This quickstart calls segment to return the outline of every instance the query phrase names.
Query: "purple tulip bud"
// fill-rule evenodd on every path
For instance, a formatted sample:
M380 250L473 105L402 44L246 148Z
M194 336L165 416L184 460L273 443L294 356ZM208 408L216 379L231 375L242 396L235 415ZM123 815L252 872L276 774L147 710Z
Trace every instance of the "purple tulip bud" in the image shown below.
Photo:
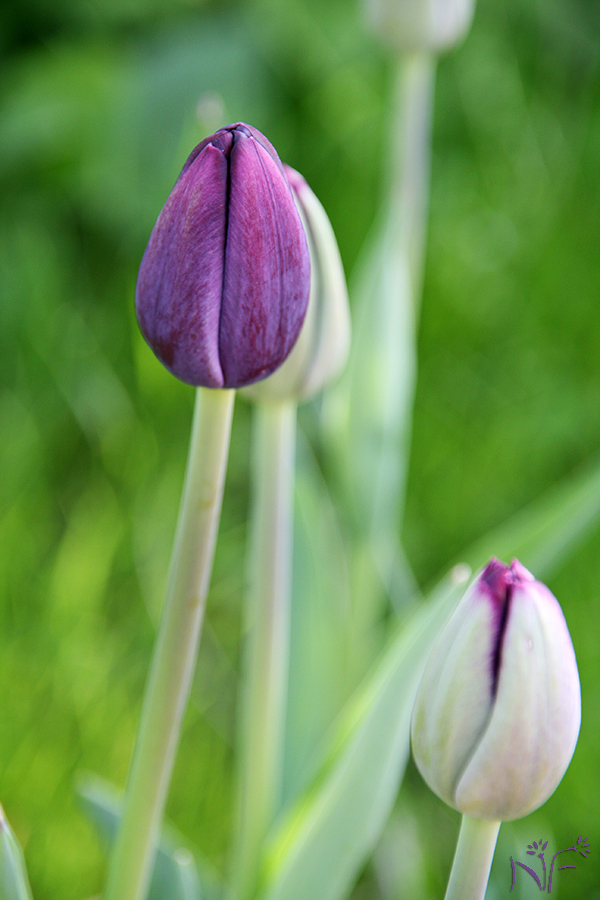
M240 123L226 127L200 143L191 153L155 225L141 264L136 290L136 312L142 333L159 359L178 378L191 385L215 388L236 388L266 377L282 363L296 342L306 311L310 284L310 264L306 237L281 163L271 143L253 127Z
M462 599L429 658L417 696L412 720L412 741L414 760L427 783L444 801L466 815L483 819L509 820L525 816L546 801L558 785L572 757L578 737L581 714L580 686L574 651L562 610L552 593L515 560L509 567L493 559Z

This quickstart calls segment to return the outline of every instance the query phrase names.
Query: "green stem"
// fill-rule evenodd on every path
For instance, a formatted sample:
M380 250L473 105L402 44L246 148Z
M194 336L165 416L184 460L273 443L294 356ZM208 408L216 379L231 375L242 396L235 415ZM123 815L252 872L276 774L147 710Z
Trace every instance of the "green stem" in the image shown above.
M195 666L219 523L235 391L198 388L185 481L167 588L167 596L143 703L135 750L127 787L123 817L110 863L105 900L144 900L147 894L183 719Z
M485 894L499 830L501 822L477 819L463 816L458 842L446 894L444 900L483 900Z
M429 195L432 120L435 84L436 60L431 53L421 51L401 55L396 61L394 89L392 103L392 127L389 169L390 175L387 216L395 237L395 251L408 254L412 278L413 300L418 308L421 291L422 273L425 254L425 234Z
M290 585L296 414L296 403L290 402L257 404L255 411L253 459L253 499L250 542L250 585L246 603L246 644L240 728L237 811L238 829L234 860L234 882L238 900L250 897L256 887L263 843L278 808L281 790L289 651Z
M373 490L373 515L370 539L379 571L393 601L399 608L418 595L417 585L401 546L400 529L408 469L417 360L416 346L425 254L426 223L429 195L432 120L436 65L435 57L426 51L403 54L395 60L394 85L390 111L391 129L386 197L378 252L382 254L379 279L376 288L383 311L381 333L376 339L371 353L377 353L376 363L382 370L380 395L372 400L372 408L380 410L380 421L376 422L380 451L379 476ZM372 317L372 296L367 295L364 302L367 316ZM374 439L367 432L362 441ZM370 376L368 372L361 379L362 384ZM354 479L361 476L354 471Z

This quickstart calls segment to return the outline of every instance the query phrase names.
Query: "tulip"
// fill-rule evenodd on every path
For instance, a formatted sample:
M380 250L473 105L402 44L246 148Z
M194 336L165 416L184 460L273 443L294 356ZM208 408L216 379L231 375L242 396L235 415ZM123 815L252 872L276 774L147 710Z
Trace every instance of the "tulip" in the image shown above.
M384 44L405 51L427 51L438 52L449 48L461 40L469 29L474 11L474 0L366 0L366 11L369 22Z
M284 169L272 145L256 130L240 123L220 130L193 149L155 225L141 264L136 290L136 310L142 333L159 359L176 377L198 388L187 467L164 607L145 693L121 822L111 857L104 900L143 900L147 895L183 719L190 692L202 626L219 523L233 409L235 389L267 376L283 362L295 343L305 315L310 285L310 259L305 233Z
M343 266L334 232L324 208L303 177L287 164L284 168L303 222L308 241L311 263L311 282L307 313L295 346L281 367L269 377L245 390L247 397L261 401L308 400L338 377L346 362L350 343L350 316L348 296Z
M580 727L581 707L579 678L573 646L561 608L552 593L515 560L509 567L493 559L462 599L428 660L416 699L412 722L412 742L414 759L427 784L446 803L469 817L502 821L523 817L544 803L558 785L567 768L575 748Z
M345 362L349 346L350 320L346 283L336 239L325 210L302 176L286 165L285 169L307 236L311 262L311 282L307 313L298 339L288 358L272 375L244 389L244 395L255 402L253 429L252 476L252 511L249 536L249 588L245 602L248 638L242 659L242 708L244 712L239 738L239 760L237 798L234 895L243 900L256 893L265 840L278 810L282 790L290 639L293 501L297 403L313 396L338 375Z
M236 388L266 377L284 361L297 339L307 307L310 281L310 263L305 233L282 165L272 144L253 127L240 123L226 127L200 143L191 153L155 225L141 264L136 290L136 312L142 333L159 359L178 378L191 385L215 388Z

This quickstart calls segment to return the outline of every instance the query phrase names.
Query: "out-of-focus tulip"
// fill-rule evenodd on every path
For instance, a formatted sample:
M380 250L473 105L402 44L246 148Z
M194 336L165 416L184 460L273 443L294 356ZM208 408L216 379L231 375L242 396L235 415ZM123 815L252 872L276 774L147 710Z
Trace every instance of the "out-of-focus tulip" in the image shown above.
M323 389L339 375L346 361L350 343L350 314L346 282L337 242L329 219L322 205L303 177L289 166L284 166L285 171L299 210L307 236L311 262L311 284L307 313L296 344L287 359L271 376L245 390L247 396L260 400L306 400Z
M366 0L366 10L368 19L374 30L384 44L403 50L441 51L452 46L464 37L470 26L474 10L474 0Z
M143 334L160 361L178 378L192 385L216 388L236 388L266 377L284 361L295 343L305 315L310 285L310 263L305 233L282 165L272 144L253 127L240 123L226 127L200 143L191 153L155 225L141 264L136 291L136 313Z
M581 715L580 685L574 651L563 613L553 594L516 561L509 567L493 559L464 596L431 654L418 692L412 720L413 755L420 772L432 790L449 805L470 817L505 821L523 817L544 803L560 782L570 762L577 741Z

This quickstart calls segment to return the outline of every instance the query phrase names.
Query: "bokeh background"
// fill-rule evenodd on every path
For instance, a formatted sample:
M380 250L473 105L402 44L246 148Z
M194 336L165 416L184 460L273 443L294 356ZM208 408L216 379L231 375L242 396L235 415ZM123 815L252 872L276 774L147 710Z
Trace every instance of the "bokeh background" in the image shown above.
M137 332L132 308L136 273L151 227L190 149L207 134L229 121L248 120L268 135L284 160L303 172L330 215L349 274L381 201L391 69L389 56L364 26L362 10L355 0L237 0L219 4L184 0L13 0L0 11L0 523L0 798L25 850L35 900L81 900L101 890L103 850L78 805L74 784L88 770L123 786L162 594L185 462L193 392L163 371ZM480 0L468 40L439 62L435 108L429 236L419 348L420 356L404 539L418 581L426 585L469 544L597 454L600 447L600 7L586 0ZM242 400L237 407L221 533L198 672L167 812L180 830L219 869L223 869L230 826L232 741L248 489L249 410ZM573 843L581 832L592 842L592 855L552 890L563 898L600 898L600 534L596 528L550 585L563 604L580 663L584 723L573 763L558 791L540 813L502 831L490 891L499 898L510 890L510 848L544 837L556 850ZM410 767L395 819L355 891L363 899L442 896L459 820L431 796Z

